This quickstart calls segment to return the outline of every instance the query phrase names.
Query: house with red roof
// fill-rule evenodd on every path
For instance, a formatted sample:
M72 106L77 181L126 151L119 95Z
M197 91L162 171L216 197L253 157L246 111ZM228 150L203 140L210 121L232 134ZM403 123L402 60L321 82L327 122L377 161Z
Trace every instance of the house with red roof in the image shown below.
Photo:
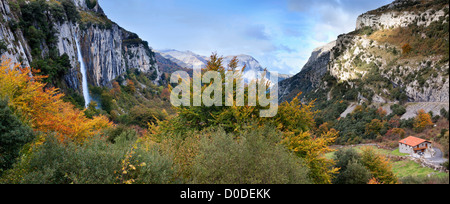
M399 152L401 153L405 153L409 154L414 157L420 157L429 158L433 156L434 152L433 148L432 147L432 142L419 138L411 136L410 137L403 139L399 141Z

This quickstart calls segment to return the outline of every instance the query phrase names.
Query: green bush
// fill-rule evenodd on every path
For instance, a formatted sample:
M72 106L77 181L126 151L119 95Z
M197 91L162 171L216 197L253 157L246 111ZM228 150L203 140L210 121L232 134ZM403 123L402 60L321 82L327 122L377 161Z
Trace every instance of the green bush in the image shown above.
M73 1L69 0L62 0L62 4L66 13L68 20L72 22L76 22L81 18L79 13ZM95 4L96 2L96 0L95 0Z
M367 184L372 177L370 172L363 166L361 162L361 158L360 154L350 147L349 149L341 149L336 152L334 156L336 163L335 167L340 169L339 172L333 180L333 184Z
M301 160L286 150L284 146L280 145L281 135L272 128L263 128L265 129L250 130L238 135L227 134L222 128L203 135L200 145L200 152L195 160L193 170L193 183L204 184L277 184L300 183L310 183L308 176L308 170Z
M85 0L85 2L87 6L89 9L93 9L97 4L97 0Z
M370 35L375 31L372 27L368 26L366 26L357 31L359 34L364 35Z
M35 136L33 130L29 127L21 122L13 113L9 108L7 100L0 99L0 176L2 173L2 171L6 170L12 167L16 160L19 156L20 152L24 145L32 141Z
M41 71L39 74L43 75L48 76L44 81L47 83L51 83L54 84L64 76L71 67L69 56L65 53L63 55L59 56L54 56L54 55L43 58L34 59L30 66Z
M395 104L390 107L393 112L393 114L397 115L401 117L402 116L407 112L405 107L397 104Z
M449 118L449 112L444 108L443 107L440 111L440 115L448 120Z
M8 50L7 45L4 41L5 40L0 40L0 56L4 54L3 53L7 51Z
M173 181L174 166L169 156L161 155L156 147L148 150L148 151L136 144L136 140L129 140L126 136L116 138L114 145L108 142L103 138L97 137L92 139L83 145L72 143L61 143L52 136L48 136L43 144L36 150L21 161L15 168L10 170L1 182L10 183L37 184L112 184L129 183L166 184Z

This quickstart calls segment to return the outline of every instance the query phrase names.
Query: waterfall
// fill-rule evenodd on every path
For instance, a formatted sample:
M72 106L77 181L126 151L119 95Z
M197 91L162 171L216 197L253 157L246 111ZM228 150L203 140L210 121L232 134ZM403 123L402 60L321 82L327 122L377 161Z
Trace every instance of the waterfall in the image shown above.
M85 65L81 52L81 48L80 48L77 36L75 36L75 40L77 48L78 56L78 60L80 64L80 70L82 74L82 89L85 101L85 107L87 108L89 105L91 101L91 99L89 93L88 85L87 80L87 75Z

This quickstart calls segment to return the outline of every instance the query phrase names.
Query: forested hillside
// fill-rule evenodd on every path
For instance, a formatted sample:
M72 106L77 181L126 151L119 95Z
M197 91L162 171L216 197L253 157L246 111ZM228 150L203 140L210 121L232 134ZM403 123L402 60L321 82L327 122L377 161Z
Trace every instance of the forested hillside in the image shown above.
M172 90L179 84L168 82L174 71L189 71L190 77L194 78L191 70L156 52L136 34L126 30L108 18L96 0L0 0L0 63L0 184L390 184L413 183L448 183L448 163L444 163L447 173L427 168L425 172L402 158L407 156L398 153L398 142L409 136L415 136L432 142L433 146L441 150L445 159L449 157L449 130L448 87L449 82L448 1L416 1L398 0L386 6L361 15L353 32L337 36L337 40L315 50L302 72L280 83L280 102L277 115L270 118L260 117L260 111L269 108L258 105L207 106L204 101L198 106L173 106L170 102ZM239 62L238 57L224 57L212 51L211 56L202 58L205 62L201 74L214 70L224 77L229 70L245 70L246 62ZM250 89L250 84L271 89L269 79L261 78L245 84L244 101L248 102L255 97ZM238 82L246 80L242 73L232 84L234 99L238 94ZM201 84L201 93L210 88L212 82ZM190 103L198 96L193 92L187 95ZM227 97L226 92L219 92L224 105ZM355 149L350 145L373 146ZM86 91L92 101L86 104ZM227 83L219 83L220 88L226 89ZM86 68L85 73L81 69L83 64ZM254 57L244 56L254 61Z

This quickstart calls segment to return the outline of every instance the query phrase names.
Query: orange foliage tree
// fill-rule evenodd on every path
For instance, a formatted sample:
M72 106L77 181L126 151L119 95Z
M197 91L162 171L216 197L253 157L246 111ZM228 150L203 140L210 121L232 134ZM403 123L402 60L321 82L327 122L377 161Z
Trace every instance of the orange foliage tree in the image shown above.
M402 47L402 53L405 54L409 54L411 52L412 48L409 44L404 44Z
M121 93L121 88L118 82L114 81L112 84L112 88L113 87L110 91L111 95L115 97L113 98L116 98L117 99L120 95L122 92Z
M8 97L10 102L10 106L14 108L16 114L20 115L23 121L30 124L36 131L45 132L52 132L56 134L61 141L72 140L72 141L81 142L95 135L100 133L103 129L112 125L106 117L100 116L90 119L86 117L83 111L76 109L73 105L62 100L63 94L59 93L58 89L54 88L45 88L46 84L41 82L46 76L38 76L39 69L33 72L28 68L23 68L18 64L12 67L10 60L3 60L0 66L0 97Z
M129 80L127 80L127 86L126 86L128 91L131 93L135 93L136 91L135 83L133 81Z
M421 110L419 110L418 114L414 120L414 130L418 132L421 132L427 128L428 128L434 125L433 121L432 123L432 119L430 115L431 114L426 113L423 109Z

